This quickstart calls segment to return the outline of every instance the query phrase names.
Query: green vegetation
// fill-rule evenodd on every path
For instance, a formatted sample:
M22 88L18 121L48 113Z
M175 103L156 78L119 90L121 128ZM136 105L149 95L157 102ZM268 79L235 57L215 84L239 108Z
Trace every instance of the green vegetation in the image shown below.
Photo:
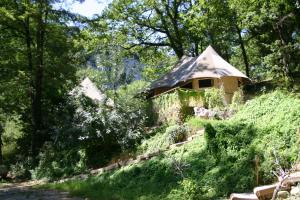
M203 106L204 104L204 92L178 88L171 92L166 94L155 97L151 100L152 106L151 104L152 110L151 108L150 112L158 113L156 114L159 115L154 117L154 121L159 123L166 122L171 122L169 123L183 121L185 118L193 113L193 111L191 107L198 106Z
M224 87L219 88L208 88L204 90L197 91L193 90L178 88L173 91L155 97L150 100L150 109L148 115L152 117L152 122L155 124L165 123L167 122L171 124L174 123L180 123L186 120L190 116L192 116L194 112L193 109L195 107L205 107L212 110L216 111L215 117L220 118L217 113L226 110L232 110L236 111L243 103L243 99L244 97L242 89L235 92L233 96L232 103L230 106L226 105ZM156 114L158 116L152 116Z
M245 98L244 93L242 89L238 89L240 90L235 91L233 95L231 105L230 104L231 109L240 110L240 108L244 103L245 99L243 98Z
M256 136L254 141L253 139L253 144L261 158L261 175L267 179L262 179L268 181L273 178L271 173L270 175L270 168L273 163L273 149L280 155L282 164L284 167L289 168L293 162L295 162L298 158L298 154L299 148L298 143L299 137L296 133L300 123L300 99L293 94L289 94L286 92L276 91L272 93L263 95L253 100L246 103L243 107L230 121L233 123L240 121L256 127Z
M166 149L170 144L168 140L167 141L166 128L168 127L163 126L159 128L158 128L155 130L151 131L151 136L142 141L140 145L137 148L137 152L141 154L144 153L150 153L155 151L159 149Z
M197 140L187 146L175 149L157 158L152 159L149 161L136 165L123 168L112 173L108 173L98 176L89 178L87 181L80 181L68 182L61 184L48 185L47 187L58 189L68 190L75 195L85 196L94 199L172 199L177 196L178 200L180 197L175 189L180 187L178 182L182 179L177 175L176 171L172 165L172 158L178 158L182 156L186 163L194 159L189 154L200 155L198 156L204 155L201 151L205 146L204 138ZM196 169L197 165L192 165L193 169ZM192 172L193 171L190 167L188 171ZM203 167L206 163L200 163Z
M3 148L2 150L3 156L4 157L12 162L13 162L14 158L15 160L14 156L16 152L18 147L17 144L18 139L22 138L23 134L22 129L22 123L19 116L14 115L10 117L7 117L5 122L4 125L4 131L2 136Z
M273 150L278 151L283 166L289 168L292 163L297 160L298 147L296 130L300 122L300 99L282 92L275 92L263 95L246 103L234 117L226 121L213 121L191 118L185 124L191 128L200 128L204 125L206 129L205 137L200 137L185 145L168 151L160 156L140 164L123 168L110 173L101 174L84 181L73 181L60 184L51 184L46 186L69 191L73 194L97 199L101 198L108 199L180 199L184 198L193 199L211 199L224 198L232 192L244 192L252 189L255 185L255 156L260 156L260 184L273 182L275 177L270 172L274 166ZM172 126L166 129L161 129L154 135L145 141L141 146L146 152L166 147L164 134L178 128L178 126ZM174 167L174 162L181 163L183 174L183 178Z
M188 127L184 125L180 126L181 125L172 125L174 126L169 126L166 130L166 132L167 138L166 138L169 142L171 144L182 142L186 140L187 139L187 135L189 131L189 129Z
M171 150L152 160L82 181L71 182L60 185L50 185L70 190L76 194L86 195L96 199L103 197L109 199L213 199L226 197L230 192L246 191L254 185L254 174L253 160L256 156L260 161L260 182L271 182L273 178L270 172L273 166L272 152L276 151L281 158L282 165L287 168L298 159L298 141L295 131L300 123L300 110L299 93L300 49L300 14L299 1L283 0L266 1L228 0L224 1L212 0L199 1L181 0L113 0L101 13L90 18L71 12L63 0L0 0L0 170L1 180L8 174L12 180L44 178L54 180L86 172L138 154L166 148L172 143L181 141L206 126L205 138L200 138L184 146ZM144 97L151 82L170 70L183 55L198 56L209 44L224 58L242 71L253 80L253 84L234 94L232 105L224 105L223 91L212 88L206 92L179 89L153 99L153 105L148 104ZM83 95L75 96L73 90L88 76L114 104L110 105ZM192 106L204 106L215 111L218 118L225 119L233 109L236 114L226 121L202 120L189 116L193 111ZM157 120L161 123L159 128L149 127ZM151 116L151 106L155 109L159 116ZM244 95L251 100L244 104ZM194 73L188 68L185 74ZM84 0L74 0L80 4Z
M210 109L217 108L224 108L225 104L225 92L223 87L219 88L221 89L216 88L212 88L206 89L204 95L205 101L205 106Z
M170 145L176 143L185 141L190 134L193 133L189 126L185 125L171 125L167 127L161 127L156 129L158 130L154 130L149 134L153 135L149 138L145 138L142 142L137 148L137 152L140 154L145 153L149 153L157 151L158 149L163 150L167 149Z
M300 122L300 99L292 95L279 91L277 91L272 93L263 95L246 103L231 119L226 122L218 122L206 126L206 135L208 142L208 149L218 157L223 159L227 156L238 157L233 159L245 159L245 162L249 164L254 159L254 155L260 156L260 177L262 182L268 183L274 181L274 177L270 172L274 167L274 159L273 155L274 151L281 157L281 165L285 168L289 169L293 163L297 161L299 149L298 142L299 139L296 132Z
M42 150L39 155L39 163L37 167L31 171L31 177L37 179L42 178L55 179L80 173L88 169L107 165L114 157L124 152L134 149L136 143L138 143L143 136L142 133L146 117L145 103L133 98L137 92L137 86L143 87L143 83L135 83L125 88L121 88L117 91L117 95L114 102L119 104L111 108L93 101L86 97L70 97L69 101L69 105L71 112L66 113L73 117L69 124L65 124L61 131L57 136L57 142L51 143L45 143Z
M137 165L123 168L112 173L103 174L96 177L92 177L85 181L74 181L61 184L54 184L46 186L48 187L70 191L72 194L97 199L101 198L106 199L180 199L184 198L195 199L214 199L218 197L224 197L233 191L242 191L249 188L253 185L253 166L247 162L249 158L245 158L240 161L227 157L221 162L207 151L204 138L201 137L186 145L169 151L165 154L159 157ZM184 178L181 177L174 166L174 159L182 163L188 164L183 170Z

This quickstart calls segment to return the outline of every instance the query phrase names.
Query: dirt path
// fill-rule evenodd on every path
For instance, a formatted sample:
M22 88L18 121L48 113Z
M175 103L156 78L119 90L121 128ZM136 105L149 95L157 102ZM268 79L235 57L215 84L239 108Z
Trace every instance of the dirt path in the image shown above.
M0 188L0 199L3 200L84 200L81 198L75 197L71 197L67 192L63 192L54 190L50 190L36 189L31 186L37 185L40 183L32 182L26 182L24 183L9 184Z

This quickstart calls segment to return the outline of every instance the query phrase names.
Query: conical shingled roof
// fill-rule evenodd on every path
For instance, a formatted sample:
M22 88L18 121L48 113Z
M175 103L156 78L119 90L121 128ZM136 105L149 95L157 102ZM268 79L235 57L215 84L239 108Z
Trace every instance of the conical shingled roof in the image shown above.
M209 45L202 54L197 57L189 57L185 56L180 59L175 66L170 72L151 84L150 89L165 87L173 87L179 83L182 82L197 78L219 78L228 76L233 77L240 77L246 80L249 80L249 78L237 69L227 62Z

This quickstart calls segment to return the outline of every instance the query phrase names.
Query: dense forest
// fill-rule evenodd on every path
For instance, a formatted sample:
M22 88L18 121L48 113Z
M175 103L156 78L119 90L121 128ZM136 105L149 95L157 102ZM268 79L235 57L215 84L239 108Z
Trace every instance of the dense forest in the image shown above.
M168 123L152 131L153 121L149 114L149 106L145 93L150 83L160 77L172 68L177 61L184 56L197 56L210 45L227 61L251 78L252 83L244 88L245 99L250 99L271 91L278 90L268 96L263 96L249 104L239 105L237 114L223 124L222 120L212 120L211 124L192 117L187 123L192 126L206 126L206 150L195 150L197 145L204 145L202 141L192 145L191 153L198 153L208 162L191 160L187 175L182 177L166 172L166 178L162 183L177 182L179 178L185 180L179 183L181 188L192 188L177 193L183 196L192 194L200 186L202 196L194 196L190 199L213 199L228 195L233 190L244 191L254 186L251 180L255 176L244 160L252 160L258 153L262 158L262 182L270 182L273 178L267 168L272 165L271 154L263 151L278 148L279 153L286 158L283 165L288 166L297 159L296 137L288 138L290 133L296 134L296 127L300 125L299 93L300 87L300 1L296 0L114 0L100 13L90 18L71 12L66 8L55 6L64 0L0 0L0 170L2 175L7 173L13 179L24 180L46 178L52 180L68 177L110 164L114 160L148 150L154 140L159 140L155 134L168 132ZM114 101L113 105L96 102L83 95L73 95L72 91L87 77L105 94L105 101ZM147 164L145 170L136 169L113 180L126 182L128 177L137 175L143 172L153 174L153 179L165 176L162 163L167 162L165 157ZM225 184L230 180L223 181L216 191L210 190L215 187L212 182L216 175L210 176L204 173L205 169L216 165L224 173L231 173L232 185ZM167 195L169 199L176 199L176 191L171 193L171 183L160 195ZM110 199L139 199L132 196L126 196L123 191ZM195 175L196 171L209 178L207 185ZM155 188L148 199L162 199L167 196L155 196L158 192ZM102 179L98 184L111 191L113 186L107 186ZM109 194L105 191L99 197L91 195L95 199L101 197L108 198ZM237 180L232 174L249 174ZM265 113L277 115L272 118L265 117ZM232 146L232 156L226 142ZM218 131L224 136L215 138ZM273 137L278 139L273 142L267 143ZM257 117L258 121L251 121L252 117ZM220 150L228 153L222 156ZM231 163L236 162L241 168ZM195 179L184 179L191 176ZM144 147L146 139L148 147Z

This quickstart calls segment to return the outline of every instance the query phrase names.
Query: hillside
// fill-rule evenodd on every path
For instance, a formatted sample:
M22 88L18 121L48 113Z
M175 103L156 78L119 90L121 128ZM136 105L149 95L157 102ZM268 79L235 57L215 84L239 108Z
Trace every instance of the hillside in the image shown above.
M122 168L110 173L99 174L83 181L72 181L59 184L49 184L47 187L70 191L72 194L95 199L200 199L212 199L225 198L232 192L245 192L256 186L255 161L255 157L259 156L259 184L272 182L274 178L271 172L274 166L273 152L275 151L281 159L281 164L288 168L293 162L297 161L298 139L296 131L300 123L300 100L292 95L277 91L272 93L262 95L246 103L231 119L224 121L205 121L193 118L185 123L192 129L196 129L205 126L206 130L205 135L198 138L187 144L167 151L159 156L135 165ZM144 152L163 147L165 130L163 128L141 144L139 151Z

